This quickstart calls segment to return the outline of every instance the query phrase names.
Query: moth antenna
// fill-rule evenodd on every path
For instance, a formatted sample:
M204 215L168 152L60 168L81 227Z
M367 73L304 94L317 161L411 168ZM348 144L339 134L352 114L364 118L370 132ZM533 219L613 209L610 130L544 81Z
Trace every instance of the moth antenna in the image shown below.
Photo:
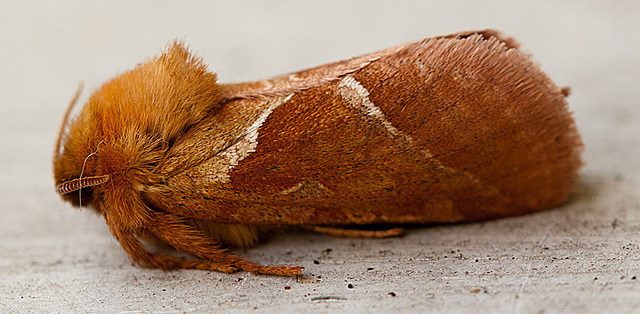
M76 91L72 99L69 104L67 109L64 115L62 124L59 130L58 136L56 141L54 154L55 158L58 158L60 154L60 147L65 128L67 127L69 117L71 112L78 100L81 94L84 83L80 82Z
M106 182L110 179L110 175L106 175L96 176L83 178L79 178L67 181L61 183L56 186L56 190L58 194L62 195L76 191L86 187L88 187L102 184Z
M80 175L78 179L78 180L82 180L82 178L86 164L87 160L92 156L96 154L98 151L99 146L105 141L103 140L101 140L96 147L95 151L91 153L86 157L85 157ZM81 201L81 191L82 187L80 187L79 192L79 206L82 206ZM107 181L105 180L106 181L96 184L89 185L89 186L98 185L103 183Z

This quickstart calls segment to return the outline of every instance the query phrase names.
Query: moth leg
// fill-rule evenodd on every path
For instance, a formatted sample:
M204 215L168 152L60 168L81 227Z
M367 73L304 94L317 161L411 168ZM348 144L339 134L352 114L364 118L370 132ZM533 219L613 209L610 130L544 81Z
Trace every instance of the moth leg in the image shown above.
M383 238L399 236L404 232L404 228L397 227L386 230L370 230L350 229L337 227L321 226L303 226L304 229L310 230L318 233L341 237L364 238Z
M140 265L152 268L157 268L165 270L178 269L196 269L232 273L240 269L231 265L218 263L210 261L190 260L185 260L171 256L151 253L146 250L140 241L133 232L124 230L119 228L109 221L108 217L104 216L110 229L116 239L134 262Z
M184 224L179 218L170 214L162 213L155 213L153 219L149 224L148 230L159 239L167 244L172 246L178 250L189 254L199 258L210 260L239 269L257 274L282 275L302 275L303 267L297 266L264 266L247 261L228 253L226 250L218 248L216 244L204 236L197 230L188 225Z

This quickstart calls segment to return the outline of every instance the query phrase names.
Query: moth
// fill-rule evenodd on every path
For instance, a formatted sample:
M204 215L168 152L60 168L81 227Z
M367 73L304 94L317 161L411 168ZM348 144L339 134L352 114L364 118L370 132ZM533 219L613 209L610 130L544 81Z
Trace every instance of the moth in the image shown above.
M581 163L582 142L565 99L568 90L559 88L519 49L516 41L493 30L465 32L424 39L365 55L266 80L222 85L201 59L191 53L182 42L171 42L164 53L105 83L89 99L77 117L68 122L76 97L67 109L55 148L53 167L58 194L75 206L89 206L103 216L112 234L136 264L163 269L200 269L227 272L242 270L258 274L301 275L302 266L263 266L233 255L228 248L254 246L264 235L283 228L298 227L338 236L379 237L397 235L402 229L367 230L367 225L389 225L470 222L531 213L560 205L573 189ZM196 258L190 260L151 252L144 245L144 240L157 240Z

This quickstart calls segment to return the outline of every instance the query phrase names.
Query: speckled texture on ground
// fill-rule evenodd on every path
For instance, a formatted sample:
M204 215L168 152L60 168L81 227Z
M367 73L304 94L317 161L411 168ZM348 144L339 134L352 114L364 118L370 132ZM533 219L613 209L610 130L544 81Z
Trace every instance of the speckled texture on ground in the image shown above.
M309 3L252 1L243 4L198 2L182 4L167 1L90 3L71 1L30 5L25 3L3 4L0 13L0 36L4 45L0 52L0 150L0 312L113 312L304 311L327 312L337 310L361 311L534 312L631 312L640 307L640 157L640 88L640 41L635 39L640 28L640 5L635 1L491 2L490 6L473 1L441 2L419 1L366 1ZM586 146L584 167L577 194L564 206L537 214L482 223L410 228L402 238L368 240L336 238L304 232L277 235L264 245L239 253L263 264L298 264L307 267L303 278L257 276L242 272L231 275L188 270L168 272L134 267L109 233L102 219L88 210L75 210L55 196L51 174L51 151L62 114L80 79L87 83L83 100L104 80L157 53L174 37L185 39L227 82L261 78L341 59L429 36L491 26L517 38L559 85L572 87L570 102Z

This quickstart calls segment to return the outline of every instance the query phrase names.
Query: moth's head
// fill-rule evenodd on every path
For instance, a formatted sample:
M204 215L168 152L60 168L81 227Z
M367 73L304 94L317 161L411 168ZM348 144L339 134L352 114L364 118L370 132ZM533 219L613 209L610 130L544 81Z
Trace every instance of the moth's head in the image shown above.
M76 205L91 205L103 192L112 187L136 186L136 178L141 178L159 164L165 153L182 135L220 107L221 103L215 74L209 71L201 59L195 56L179 41L171 42L165 52L110 80L93 93L76 118L68 121L73 105L77 102L78 94L72 101L65 115L54 153L54 176L58 193L66 200Z
M93 186L102 184L109 180L109 174L98 176L93 175L96 167L97 149L93 152L87 153L86 149L92 138L100 138L93 122L87 120L88 115L83 111L79 117L71 123L72 126L71 131L65 133L66 128L70 114L79 97L82 87L81 85L78 89L65 114L62 126L59 133L54 153L54 163L53 167L56 186L56 190L63 199L70 202L76 206L87 206L91 204L94 198L94 191ZM78 124L86 125L86 127L78 128ZM103 143L101 141L98 146Z

